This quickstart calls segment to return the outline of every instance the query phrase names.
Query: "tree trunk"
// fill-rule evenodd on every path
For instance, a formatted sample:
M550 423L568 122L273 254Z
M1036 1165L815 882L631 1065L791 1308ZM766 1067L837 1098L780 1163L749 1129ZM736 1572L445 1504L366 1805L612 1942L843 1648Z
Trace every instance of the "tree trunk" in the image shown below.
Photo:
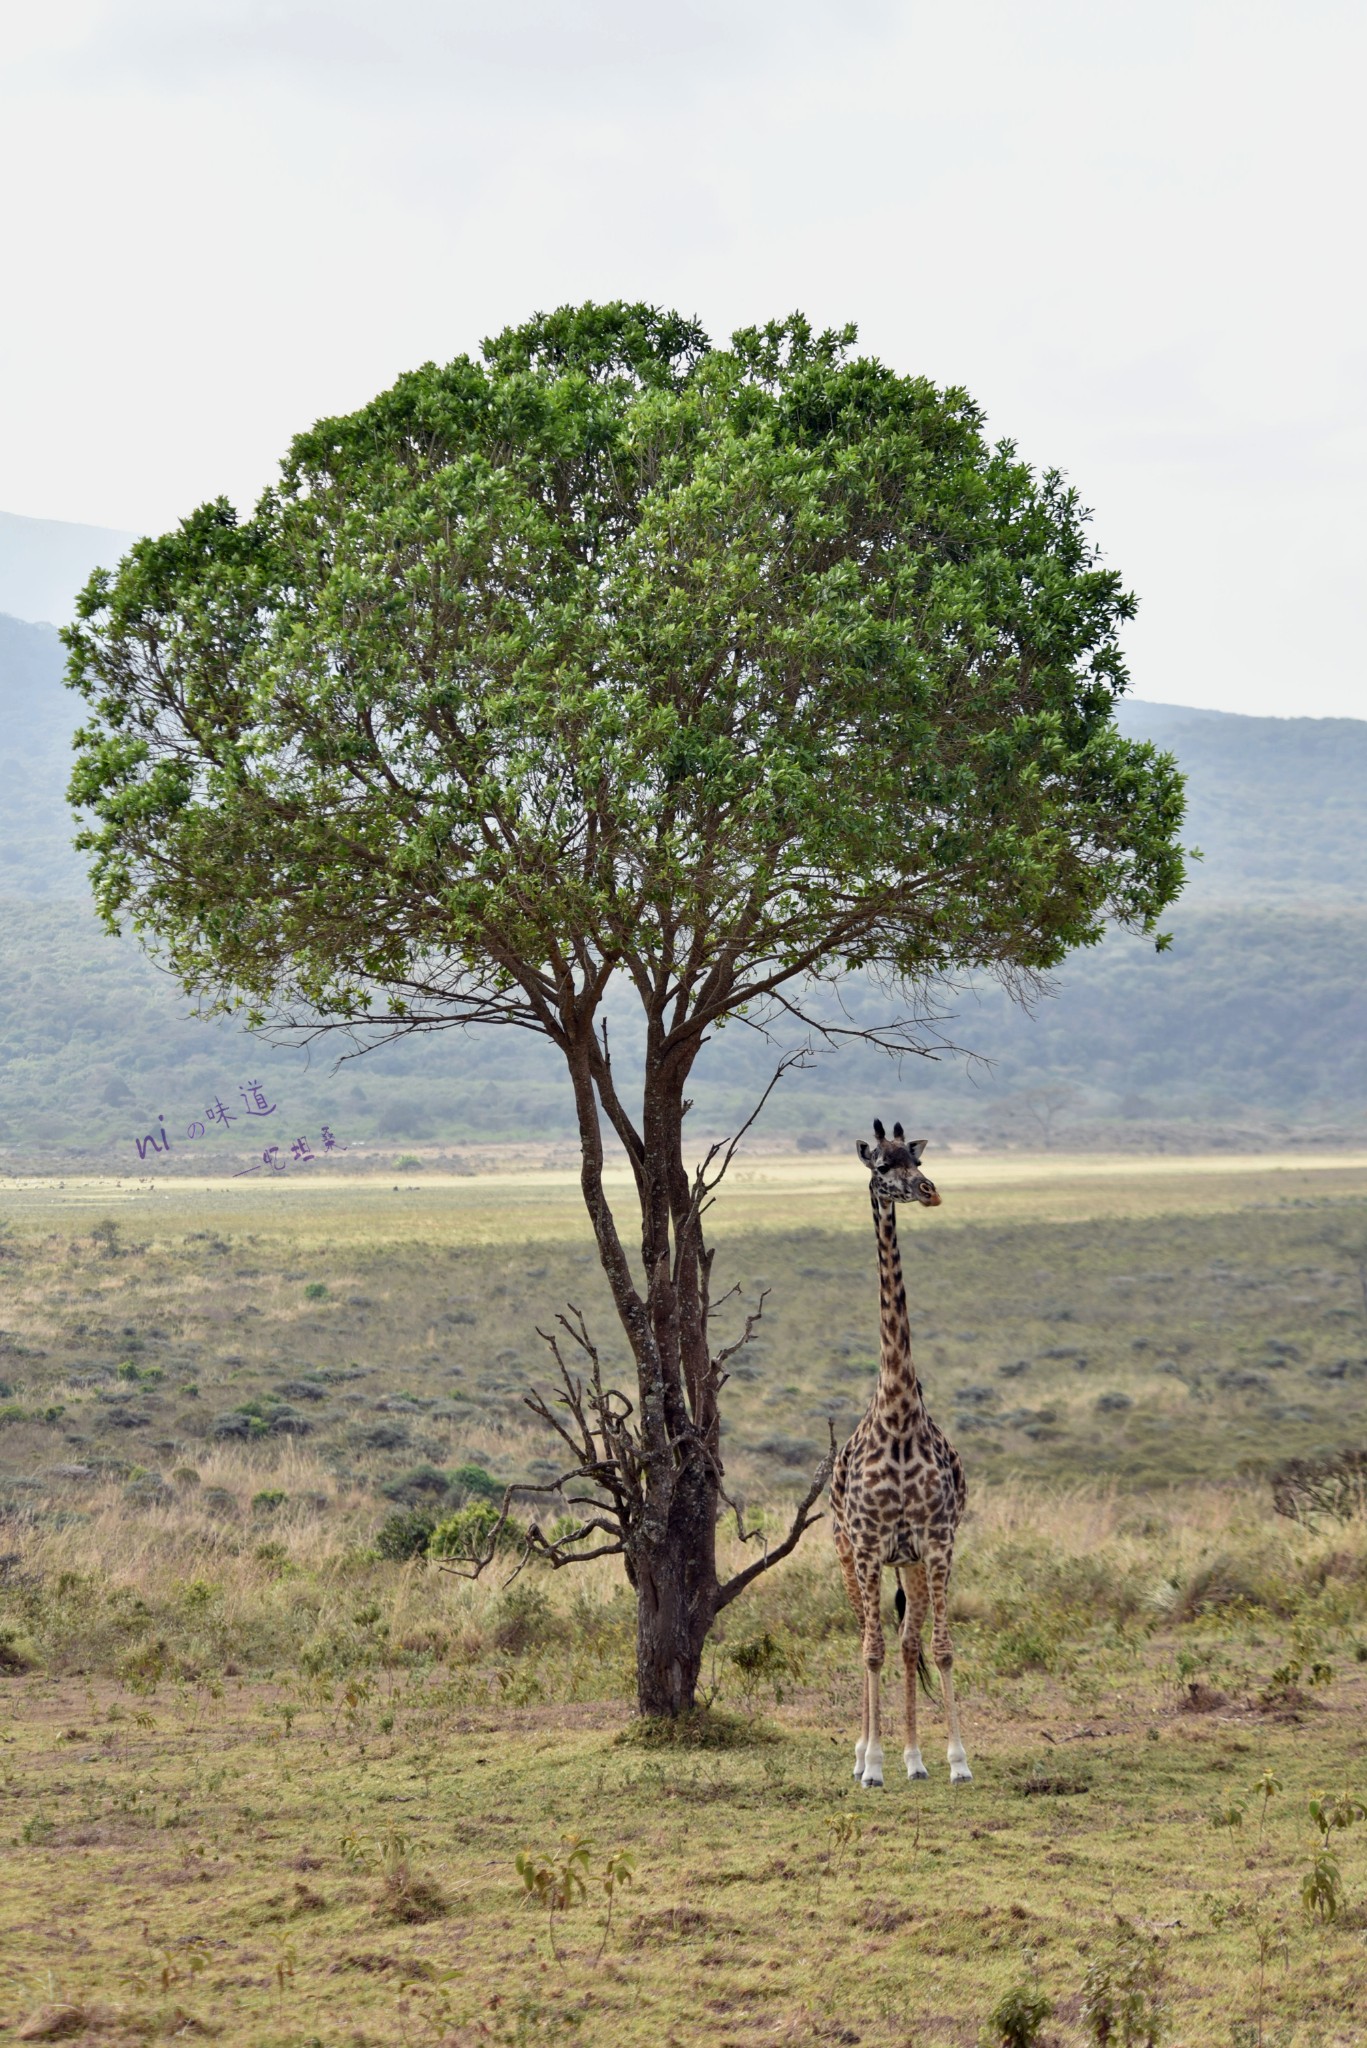
M672 1718L693 1711L705 1642L716 1612L715 1536L718 1502L715 1480L696 1459L679 1475L666 1525L658 1542L633 1548L631 1560L637 1599L637 1662L638 1712L650 1718Z
M637 1653L638 1707L642 1716L674 1718L694 1709L705 1641L717 1611L716 1529L723 1485L716 1379L709 1353L707 1292L710 1264L683 1159L683 1091L695 1048L665 1059L659 1055L660 1015L649 1016L641 1129L638 1137L617 1100L605 1056L596 1069L591 1032L567 1030L568 1056L579 1116L583 1190L604 1270L636 1363L641 1491L638 1507L623 1531L625 1559L638 1604ZM640 1216L642 1289L632 1273L604 1187L600 1097L633 1163Z

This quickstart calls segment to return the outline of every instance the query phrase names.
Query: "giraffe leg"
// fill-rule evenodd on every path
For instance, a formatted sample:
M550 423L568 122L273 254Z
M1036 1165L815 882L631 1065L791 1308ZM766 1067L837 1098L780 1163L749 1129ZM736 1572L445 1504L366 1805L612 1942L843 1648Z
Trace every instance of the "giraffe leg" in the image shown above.
M863 1600L852 1546L843 1532L838 1530L835 1537L838 1559L846 1587L859 1627L861 1638L861 1657L864 1626ZM856 1746L853 1777L862 1783L869 1732L869 1691L866 1672L861 1664L861 1734Z
M940 1672L945 1709L949 1729L948 1756L951 1783L967 1782L972 1778L960 1732L953 1685L953 1650L947 1619L950 1569L950 1557L943 1556L927 1562L927 1575L932 1612L932 1640L934 1660Z
M881 1789L883 1785L883 1752L881 1740L881 1673L885 1651L881 1614L881 1561L876 1560L862 1571L860 1578L864 1624L863 1645L867 1707L867 1736L863 1761L862 1785L867 1789Z
M929 1602L927 1579L924 1565L917 1563L905 1568L902 1580L906 1606L901 1635L905 1691L905 1734L904 1763L909 1780L924 1779L929 1776L919 1748L917 1725L917 1697L918 1663L924 1624Z

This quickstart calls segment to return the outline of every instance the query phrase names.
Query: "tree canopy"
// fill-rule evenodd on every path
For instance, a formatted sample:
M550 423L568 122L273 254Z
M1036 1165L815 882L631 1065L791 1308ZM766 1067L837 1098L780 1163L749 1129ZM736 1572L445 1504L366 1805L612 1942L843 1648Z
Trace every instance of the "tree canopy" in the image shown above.
M302 433L250 519L218 500L90 582L69 639L72 678L91 701L71 794L95 815L86 835L101 912L115 925L126 914L201 995L356 1019L380 1013L413 1022L500 1016L558 1035L564 1007L621 967L648 1001L667 993L671 1028L697 1036L740 1004L810 972L874 961L917 982L949 968L1045 969L1100 934L1107 915L1148 929L1180 886L1181 781L1169 759L1118 735L1110 713L1126 678L1116 635L1133 602L1096 554L1075 492L987 439L973 401L853 353L853 333L816 335L796 316L712 348L694 323L637 306L566 308L486 342L482 359L421 368L360 411Z

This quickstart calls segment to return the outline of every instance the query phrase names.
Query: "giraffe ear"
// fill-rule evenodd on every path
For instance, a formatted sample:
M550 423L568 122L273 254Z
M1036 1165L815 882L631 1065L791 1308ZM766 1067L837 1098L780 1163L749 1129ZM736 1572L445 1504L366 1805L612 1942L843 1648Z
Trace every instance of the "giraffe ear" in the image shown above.
M886 1134L885 1128L883 1124L879 1119L875 1118L873 1122L873 1127L876 1139L880 1144L885 1140Z
M856 1143L857 1154L863 1164L871 1166L873 1163L872 1150L865 1141L859 1139Z
M893 1129L893 1135L896 1140L900 1141L904 1141L904 1132L903 1127L900 1122L895 1122Z
M912 1159L913 1165L919 1167L927 1143L925 1139L910 1141L908 1148Z

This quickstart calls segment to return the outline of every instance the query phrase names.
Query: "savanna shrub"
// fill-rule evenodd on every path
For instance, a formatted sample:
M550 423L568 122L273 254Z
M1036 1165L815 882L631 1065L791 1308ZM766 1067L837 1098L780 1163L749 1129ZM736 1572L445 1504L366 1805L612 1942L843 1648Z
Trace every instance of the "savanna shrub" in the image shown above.
M423 1509L412 1509L394 1513L387 1517L376 1536L375 1547L380 1557L392 1561L402 1561L427 1555L438 1521L435 1515Z
M458 1497L467 1500L501 1501L505 1486L479 1464L467 1462L451 1470L449 1477L450 1490Z
M439 1558L470 1558L483 1554L500 1520L500 1511L487 1501L474 1501L436 1523L428 1543L428 1555ZM501 1550L512 1550L521 1546L524 1534L522 1527L509 1517L499 1534L497 1547Z
M510 1587L498 1602L492 1635L495 1646L506 1653L518 1655L559 1632L549 1599L541 1588L525 1580Z

